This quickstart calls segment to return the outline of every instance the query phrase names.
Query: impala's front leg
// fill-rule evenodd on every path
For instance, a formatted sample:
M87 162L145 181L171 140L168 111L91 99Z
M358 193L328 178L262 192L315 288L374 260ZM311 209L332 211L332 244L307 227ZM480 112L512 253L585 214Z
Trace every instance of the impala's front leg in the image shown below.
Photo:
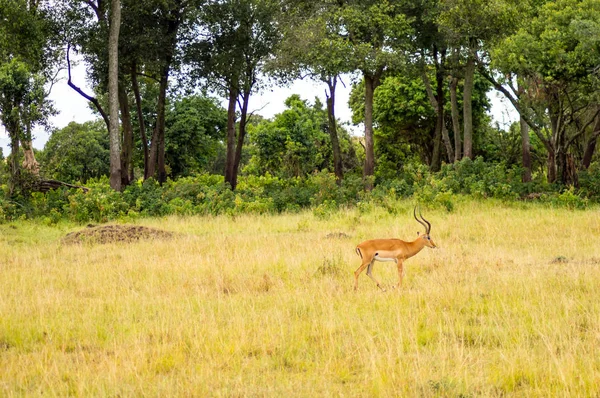
M397 265L399 277L399 281L397 286L398 290L402 285L403 275L404 275L403 268L403 259L398 259L397 261Z

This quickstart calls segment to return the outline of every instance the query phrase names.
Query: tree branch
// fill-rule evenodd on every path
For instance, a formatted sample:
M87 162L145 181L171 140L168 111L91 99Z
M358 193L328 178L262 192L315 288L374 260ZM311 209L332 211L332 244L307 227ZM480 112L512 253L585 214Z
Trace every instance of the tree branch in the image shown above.
M104 120L108 129L109 123L109 119L107 114L102 107L97 99L87 94L72 82L71 70L70 57L70 42L67 48L66 58L67 57L68 82L68 85L83 97L94 104Z
M518 98L513 97L513 95L504 87L490 75L484 67L480 65L479 70L482 76L487 80L499 91L504 94L523 119L531 128L541 141L549 152L553 152L553 148L550 141L542 134L540 126L533 122L528 113L526 113L519 103Z

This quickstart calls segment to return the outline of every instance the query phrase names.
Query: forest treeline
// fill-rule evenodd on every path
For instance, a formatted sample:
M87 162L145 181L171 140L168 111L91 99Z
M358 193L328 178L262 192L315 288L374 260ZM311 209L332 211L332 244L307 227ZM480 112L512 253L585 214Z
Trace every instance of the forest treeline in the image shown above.
M600 131L599 67L600 63L600 0L573 1L370 0L214 0L0 0L0 120L10 139L10 153L1 155L2 219L40 215L100 220L135 214L213 214L243 211L286 211L312 206L320 211L348 204L378 203L409 195L451 208L453 195L464 194L480 197L533 198L580 207L600 199L596 144ZM50 128L49 119L56 111L48 96L60 70L67 70L69 86L98 113L98 120L54 129L43 151L32 148L32 135L36 128ZM326 103L297 96L272 99L285 102L285 111L267 120L248 107L252 96L275 85L283 85L300 78L320 82L326 94ZM353 84L349 101L355 123L364 126L364 135L354 136L335 116L336 89L341 84ZM491 122L488 92L507 98L521 118L507 129ZM71 75L74 60L85 62L89 93ZM90 190L79 190L69 185L85 185Z

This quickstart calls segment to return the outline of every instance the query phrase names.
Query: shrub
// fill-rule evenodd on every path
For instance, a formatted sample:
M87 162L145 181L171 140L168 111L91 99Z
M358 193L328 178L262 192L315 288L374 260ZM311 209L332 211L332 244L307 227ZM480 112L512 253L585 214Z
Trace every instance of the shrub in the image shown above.
M328 218L342 206L356 206L360 213L370 213L375 207L383 208L392 215L403 209L402 200L413 198L424 206L441 208L452 212L457 201L464 196L481 199L490 198L511 201L533 192L544 202L551 205L576 209L586 208L590 202L600 200L600 163L595 163L580 175L580 189L562 187L538 181L526 184L521 183L521 169L500 164L489 164L478 158L463 160L454 164L443 166L440 172L432 173L426 165L407 164L396 179L381 182L370 191L364 191L364 178L358 174L348 174L339 186L333 173L317 172L302 178L298 177L286 179L267 174L260 176L240 176L236 192L232 191L221 175L201 174L167 181L162 186L153 179L136 181L121 192L112 191L106 177L88 181L89 192L85 193L79 189L59 189L45 193L22 194L9 199L6 185L2 186L4 194L0 196L0 223L20 218L42 218L47 224L55 223L64 217L80 223L101 222L117 219L134 219L140 217L174 215L216 215L223 214L295 212L312 207L315 217Z

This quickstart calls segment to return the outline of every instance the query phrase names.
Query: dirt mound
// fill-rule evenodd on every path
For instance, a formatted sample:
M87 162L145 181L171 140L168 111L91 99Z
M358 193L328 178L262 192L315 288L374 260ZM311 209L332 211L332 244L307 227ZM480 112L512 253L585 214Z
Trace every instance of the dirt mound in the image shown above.
M125 225L114 225L94 226L90 224L87 228L81 231L69 233L63 239L63 243L68 244L91 243L96 243L101 244L122 242L127 243L141 240L142 239L167 239L173 237L174 233L141 226Z
M350 238L350 235L347 234L343 232L333 232L326 235L325 238L330 239L339 239Z

